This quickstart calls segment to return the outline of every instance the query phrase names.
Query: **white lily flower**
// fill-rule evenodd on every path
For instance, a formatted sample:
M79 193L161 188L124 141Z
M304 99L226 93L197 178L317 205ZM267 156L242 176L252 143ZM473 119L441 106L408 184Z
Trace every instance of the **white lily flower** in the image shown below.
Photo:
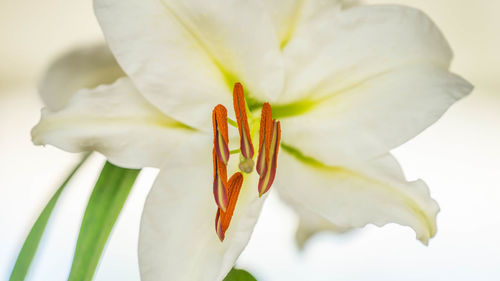
M279 144L279 124L281 124L281 144L269 153L278 154L276 179L273 186L284 200L305 214L315 214L323 228L326 220L337 229L360 227L370 223L380 226L393 222L413 228L419 240L426 244L436 231L436 215L439 209L423 181L407 182L397 162L390 154L390 150L410 139L432 124L456 101L471 91L472 85L448 71L452 53L444 37L426 15L419 11L403 6L358 6L343 10L341 1L297 0L253 1L151 0L94 0L96 14L112 52L127 76L107 85L70 92L71 87L56 89L59 83L72 83L76 79L63 77L66 81L58 81L48 74L42 91L49 101L66 95L64 103L54 106L49 102L43 111L41 122L32 130L35 144L51 144L72 152L96 150L118 165L131 168L156 167L161 170L145 204L140 231L139 257L142 280L222 280L248 242L266 197L267 185L259 182L269 169L261 169L258 154L266 155L267 168L272 162L262 150L262 133L272 137L270 143ZM243 110L244 99L239 88L234 91L236 115L229 109L228 116L239 123L240 143L232 127L226 132L225 108L231 108L233 87L237 81L245 87L248 110ZM80 71L77 77L95 76L95 71L90 67ZM229 157L228 150L240 147L241 155ZM102 60L90 54L86 61L102 64ZM249 143L259 144L258 153L250 152ZM271 111L265 103L270 102L273 116L281 123L269 121ZM226 166L235 177L226 183ZM248 130L241 114L247 112ZM264 140L266 153L273 147ZM265 130L259 129L262 124L273 124ZM250 172L253 163L257 164L257 171ZM111 59L108 67L116 72Z

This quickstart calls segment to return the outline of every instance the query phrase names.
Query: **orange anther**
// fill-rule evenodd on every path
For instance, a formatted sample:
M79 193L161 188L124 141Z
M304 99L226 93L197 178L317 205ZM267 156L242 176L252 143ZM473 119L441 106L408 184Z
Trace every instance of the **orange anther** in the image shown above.
M239 83L235 83L233 91L233 104L237 121L240 138L240 150L242 154L245 158L253 158L254 150L251 138L247 116L246 107L243 86Z
M229 159L230 154L228 144L229 141L228 138L227 111L225 107L219 104L214 109L212 115L213 126L214 138L214 146L216 150L218 156L225 165L226 165Z
M271 140L270 149L269 148L270 153L269 158L270 156L270 161L265 163L264 172L260 176L258 187L259 197L266 193L270 188L274 180L276 172L277 166L277 158L279 149L281 134L280 121L273 120Z
M213 189L213 193L215 201L218 207L223 210L226 210L228 205L227 182L227 168L225 164L221 161L217 155L215 147L213 150L213 162L214 172Z
M227 109L221 105L217 105L214 109L212 115L214 138L213 161L214 172L213 189L214 198L219 208L226 210L228 204L227 187L227 167L226 167L230 154L228 144Z
M271 107L269 103L264 103L261 113L261 118L259 136L259 151L256 168L257 172L261 175L265 174L266 165L269 161L269 157L271 141L272 132L273 128L272 123L272 111Z
M236 205L243 181L243 177L240 172L236 172L228 181L228 190L227 188L229 199L229 203L226 211L225 212L220 209L218 209L215 222L216 230L220 240L223 241L225 236L225 233L229 227Z
M220 218L221 213L221 209L218 209L216 214L215 223L215 227L216 233L221 241L223 241L225 237L225 231L223 230Z
M218 207L215 219L215 229L218 236L222 242L225 238L226 232L230 225L236 206L243 181L243 174L239 172L234 173L228 181L227 176L227 167L230 156L228 134L227 110L224 106L219 104L214 108L212 116L214 140L213 155L213 165L214 173L213 192L216 203ZM262 108L259 135L259 145L256 169L259 176L259 180L258 187L259 197L268 192L275 178L277 167L277 158L279 150L281 134L280 122L272 119L272 110L269 103L264 103ZM240 160L239 169L245 173L251 173L254 165L254 149L247 116L247 110L243 87L240 83L235 83L233 91L233 102L240 138Z

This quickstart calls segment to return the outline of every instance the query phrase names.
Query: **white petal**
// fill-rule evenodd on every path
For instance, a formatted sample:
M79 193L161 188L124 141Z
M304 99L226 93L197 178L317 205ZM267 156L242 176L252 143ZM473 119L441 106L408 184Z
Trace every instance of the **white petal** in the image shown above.
M342 0L342 8L345 9L351 8L357 6L357 5L361 5L363 1L361 0Z
M39 89L40 94L46 106L52 110L58 110L62 108L76 91L85 88L93 88L99 85L112 83L119 78L125 75L114 58L108 47L104 45L98 45L90 47L83 47L73 50L59 58L50 66L42 79Z
M288 153L289 149L283 149L280 158L280 168L275 186L280 192L281 198L292 204L298 204L327 219L332 223L340 227L361 227L369 223L381 226L390 223L396 223L413 228L419 240L426 244L430 238L434 236L436 231L436 216L439 208L436 202L431 198L426 184L421 180L407 182L399 172L400 168L390 154L353 167L337 167L327 166L309 159L305 160L304 155L292 154Z
M272 20L280 42L280 46L287 42L293 31L297 21L299 19L302 9L304 1L298 0L262 0L262 2L269 14Z
M217 207L213 198L212 187L211 137L202 138L198 137L192 139L191 145L184 146L171 157L161 171L147 198L142 217L139 244L139 261L142 281L168 280L185 281L219 281L225 277L248 242L260 212L265 198L258 198L257 187L257 181L251 176L245 177L232 221L226 234L224 242L221 243L215 232L215 218Z
M422 65L398 69L379 76L322 102L305 114L282 120L282 128L283 142L299 148L306 154L330 165L336 165L368 159L381 155L412 138L439 119L442 114L456 101L471 91L472 86L461 78L439 68Z
M333 224L332 222L320 215L306 208L299 203L295 205L292 201L287 203L295 212L298 215L299 221L296 232L296 242L299 248L304 248L305 244L315 235L322 232L328 232L338 234L344 234L352 230L353 228L349 226L341 226ZM403 172L396 159L388 155L382 161L378 161L379 168L377 171L380 175L384 175L391 178L401 181L405 181Z
M295 239L297 244L300 249L303 249L308 240L316 234L323 232L331 232L335 233L340 234L344 233L352 229L351 227L343 227L335 225L328 220L321 216L305 208L299 204L293 204L289 205L294 209L299 218L299 223L296 231L296 235Z
M431 20L422 12L408 7L387 5L376 5L372 6L358 6L342 11L331 5L311 16L303 19L284 51L287 77L285 88L281 101L288 102L303 98L314 99L332 95L354 87L367 80L402 66L418 63L426 63L447 69L452 56L451 50L441 33Z
M32 131L33 142L38 145L50 144L70 152L95 151L101 152L112 162L118 165L131 168L141 168L146 166L159 167L167 156L169 152L195 132L166 116L146 101L137 91L128 78L123 78L111 85L101 86L91 90L84 89L76 92L63 108L55 111L48 108L43 109L40 122Z
M331 7L337 8L341 7L345 8L353 6L357 4L358 0L331 0L327 1L317 0L310 0L306 1L300 0L262 0L262 2L268 11L273 21L282 48L287 44L300 24L304 23L307 18L314 16Z
M231 104L231 92L235 81L241 82L251 97L263 100L272 100L280 94L282 88L284 71L278 41L268 14L259 2L242 0L220 1L190 0L185 1L163 0L94 0L96 14L112 51L120 64L144 96L163 111L186 124L196 127L206 129L210 123L210 111L218 103Z

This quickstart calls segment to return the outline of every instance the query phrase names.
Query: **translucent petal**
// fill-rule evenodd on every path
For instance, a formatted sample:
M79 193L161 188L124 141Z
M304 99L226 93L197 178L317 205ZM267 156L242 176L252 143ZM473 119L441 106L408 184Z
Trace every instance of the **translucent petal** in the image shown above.
M333 7L336 9L340 7L345 8L351 7L357 4L358 0L331 0L327 1L317 0L310 0L306 1L300 0L262 0L262 2L268 11L272 19L282 48L284 47L294 34L299 25L305 22L303 19L320 13L326 9Z
M164 112L188 125L206 130L209 124L207 117L216 104L231 104L231 92L235 82L242 82L250 96L262 100L273 100L280 94L283 84L284 71L278 40L274 31L270 17L259 2L241 0L219 1L191 0L182 1L166 0L94 0L96 14L111 49L122 67L145 97Z
M313 9L313 14L302 18L289 42L284 50L286 69L286 86L281 98L281 102L290 102L303 99L317 99L336 94L355 87L368 80L398 68L414 64L429 64L444 69L448 69L452 54L447 42L439 30L425 14L417 10L408 7L391 5L379 5L357 6L343 11L333 5L327 5L328 1L311 1L318 2L322 9Z
M75 49L62 56L52 63L43 77L40 84L39 89L40 94L46 106L52 110L60 110L78 90L85 88L94 88L102 84L108 84L112 83L125 75L114 58L108 47L104 45L94 45L96 46L83 47Z
M351 162L356 162L372 158L386 153L415 136L438 120L451 105L471 91L472 87L467 81L440 68L426 65L416 65L394 70L362 83L353 88L338 94L318 104L306 113L289 118L282 119L283 135L283 142L301 149L304 153L330 165L341 165Z
M41 120L32 131L33 142L38 145L50 144L70 152L95 151L101 152L112 162L120 166L131 168L141 168L147 166L160 167L171 150L175 150L178 145L182 143L195 131L170 118L162 113L146 101L137 91L128 78L122 78L113 84L98 87L94 89L84 89L75 93L63 108L59 110L43 109Z
M436 202L431 198L426 184L420 180L409 182L399 173L400 169L392 156L388 155L351 167L327 166L303 155L298 152L283 148L280 158L278 177L274 187L279 190L281 197L290 204L296 204L328 220L336 226L344 228L361 227L370 223L379 226L389 223L396 223L413 228L419 240L426 244L436 234L436 216L439 208Z
M210 280L222 280L232 267L237 258L248 242L264 202L263 198L259 199L256 189L257 178L249 176L245 177L232 219L222 243L217 236L215 226L215 219L217 208L213 198L211 184L212 179L210 138L198 135L190 139L189 145L180 147L166 162L149 194L145 204L141 224L139 246L139 261L142 281L166 280L187 281Z

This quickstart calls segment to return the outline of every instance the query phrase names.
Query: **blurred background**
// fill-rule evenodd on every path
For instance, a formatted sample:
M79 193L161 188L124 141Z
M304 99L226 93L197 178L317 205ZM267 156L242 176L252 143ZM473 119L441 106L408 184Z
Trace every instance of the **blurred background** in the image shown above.
M336 280L479 280L483 281L500 280L500 52L500 1L484 0L412 0L384 1L372 0L367 3L398 3L420 8L430 15L445 34L456 54L451 69L475 84L474 93L458 103L438 122L416 138L394 151L409 179L422 178L429 184L433 197L440 203L441 211L438 217L438 233L427 248L416 241L410 229L394 225L379 228L370 226L346 235L318 234L300 252L293 242L297 221L292 212L273 195L267 202L251 241L237 264L250 271L261 281L296 280L319 281ZM34 147L30 140L30 129L38 121L41 103L35 90L41 73L55 57L75 46L95 43L103 39L93 14L90 0L72 0L19 1L0 0L0 281L8 277L18 252L31 226L43 207L78 157L50 147ZM69 271L81 218L102 158L94 156L63 193L51 219L30 272L29 280L65 280ZM133 190L113 231L94 280L139 280L136 251L140 213L146 194L156 171L146 170Z

